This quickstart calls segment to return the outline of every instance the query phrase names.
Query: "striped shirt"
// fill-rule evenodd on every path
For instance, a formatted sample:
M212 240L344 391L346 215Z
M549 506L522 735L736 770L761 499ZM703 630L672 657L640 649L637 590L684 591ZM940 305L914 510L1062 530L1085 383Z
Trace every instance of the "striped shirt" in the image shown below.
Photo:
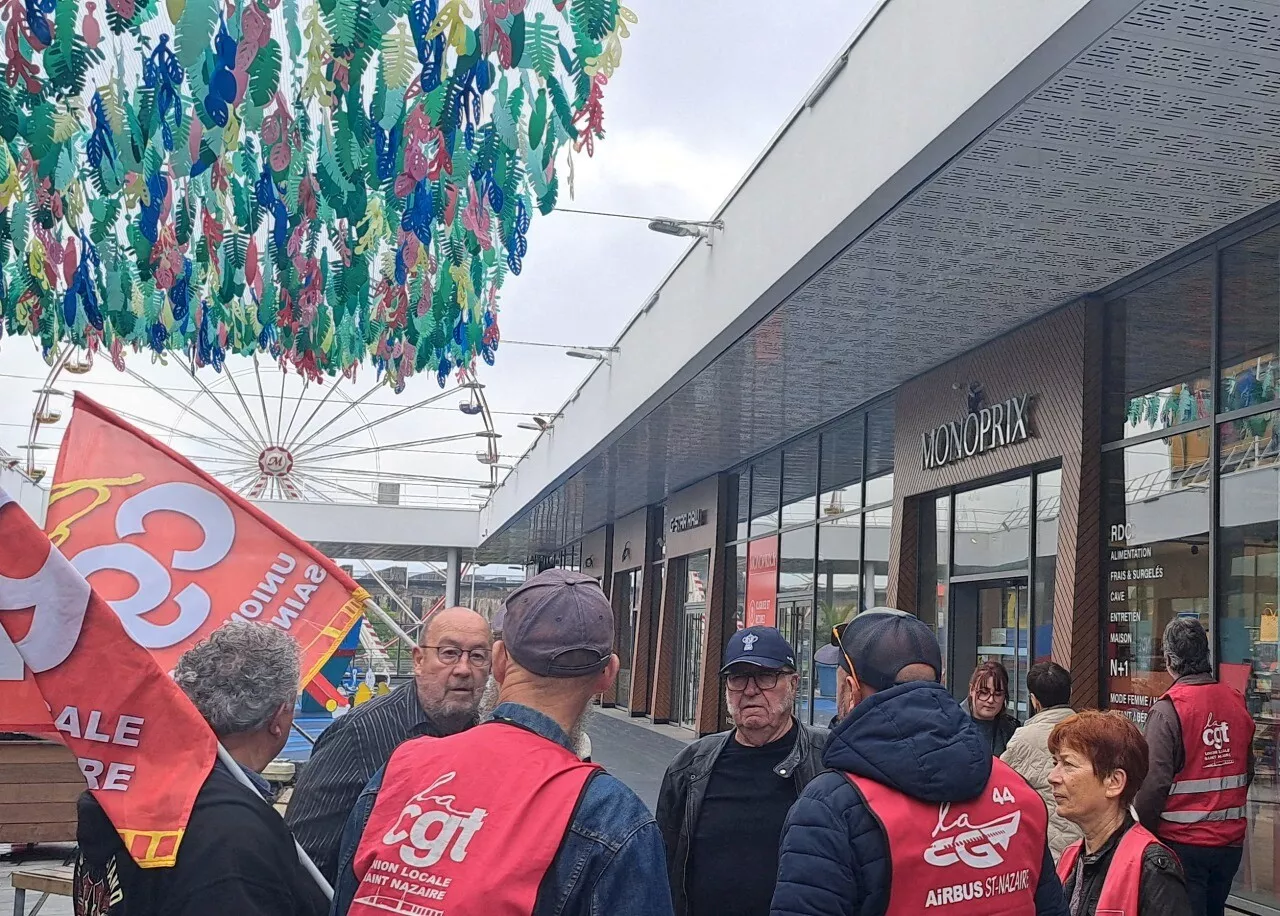
M363 704L333 722L317 740L308 763L304 766L287 809L285 820L299 842L331 884L336 880L340 839L344 825L359 795L369 781L386 763L397 746L407 739L426 735L440 737L442 733L420 706L415 684L411 681L392 692Z

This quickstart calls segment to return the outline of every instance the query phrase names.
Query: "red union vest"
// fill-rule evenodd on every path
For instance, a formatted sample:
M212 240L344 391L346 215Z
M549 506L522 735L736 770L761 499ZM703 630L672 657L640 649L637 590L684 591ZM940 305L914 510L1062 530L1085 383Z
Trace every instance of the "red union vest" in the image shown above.
M350 916L530 916L541 883L560 846L578 800L598 765L585 763L555 743L515 725L492 721L451 737L417 739L401 745L389 760L380 791L354 857L353 870L360 883L349 911Z
M1174 705L1181 727L1185 763L1172 783L1157 832L1160 839L1190 845L1216 847L1243 844L1247 828L1248 760L1251 753L1255 726L1240 694L1225 684L1213 683L1196 686L1175 684L1165 695Z
M1134 824L1123 836L1117 846L1106 874L1095 912L1113 911L1122 916L1138 916L1140 903L1140 880L1143 857L1147 848L1152 844L1161 845L1156 837L1139 824ZM1058 875L1064 886L1069 878L1082 848L1082 841L1076 841L1064 851L1057 868Z
M1000 760L994 758L991 776L981 794L970 801L938 804L920 802L868 778L844 774L856 786L884 830L890 852L892 880L886 916L912 916L935 911L952 916L1028 916L1035 913L1034 899L1046 848L1047 811L1041 798L1022 778Z

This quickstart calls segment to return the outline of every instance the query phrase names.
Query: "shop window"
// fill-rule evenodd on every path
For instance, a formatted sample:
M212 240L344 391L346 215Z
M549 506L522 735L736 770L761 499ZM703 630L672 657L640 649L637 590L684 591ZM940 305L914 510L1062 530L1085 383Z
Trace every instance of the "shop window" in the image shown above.
M1031 496L1031 477L1022 477L1017 479L955 494L955 532L954 555L951 573L953 577L1000 577L1004 575L1026 575L1029 562L1029 527Z
M615 651L621 661L617 679L617 706L628 707L629 703L636 629L638 623L642 590L642 569L636 569L614 575L614 593L612 603L616 617L616 644Z
M917 600L917 617L934 629L943 652L944 661L947 656L946 619L949 573L949 493L925 496L919 500L920 536L919 577ZM942 681L946 684L946 673L942 672Z
M1209 377L1214 273L1212 256L1172 273L1106 305L1106 369L1104 385L1104 442L1184 424L1213 416L1213 392Z
M736 523L731 529L729 535L732 540L741 540L747 538L749 533L748 523L750 516L750 468L731 475L730 484L730 505L736 505Z
M875 505L893 500L893 468L895 439L893 402L888 402L869 411L867 422L866 479L865 505Z
M1057 543L1061 488L1061 469L1056 469L1036 475L1036 498L1035 557L1033 568L1033 618L1032 649L1035 663L1052 661L1052 647L1055 585L1057 564Z
M801 676L795 703L795 713L800 722L809 723L810 698L812 693L815 566L815 548L816 530L813 526L785 532L781 538L777 595L777 626L795 651L798 671Z
M733 578L733 593L726 602L726 607L733 609L732 625L725 629L725 643L735 631L745 627L746 609L747 553L748 547L744 541L727 548L728 561L735 574Z
M1197 468L1188 468L1184 460L1189 435L1183 434L1107 452L1103 462L1104 536L1109 540L1102 576L1105 593L1107 702L1110 708L1121 710L1143 726L1151 705L1172 684L1163 661L1162 634L1167 623L1176 616L1195 616L1209 629L1209 476Z
M1277 357L1280 352L1280 227L1252 237L1224 251L1222 257L1222 288L1220 332L1221 400L1220 412L1228 412L1280 399L1280 368Z
M821 444L820 491L819 511L823 517L834 517L862 506L861 489L864 461L864 415L859 414L842 419L822 433Z
M775 452L752 465L751 509L750 534L753 537L766 532L776 530L779 526L779 508L781 465L781 453Z
M746 600L746 626L777 627L778 560L779 539L776 534L747 542Z
M1270 412L1220 426L1220 469L1218 553L1218 617L1219 679L1242 691L1257 725L1254 750L1256 776L1250 795L1246 858L1252 867L1239 870L1234 891L1242 896L1273 900L1278 886L1272 869L1278 838L1274 797L1280 721L1280 671L1276 662L1280 637L1277 613L1280 603L1280 412Z
M889 550L892 524L892 507L886 507L866 512L864 516L863 543L864 548L862 596L866 607L883 607L888 605Z
M818 529L817 598L816 638L819 646L828 642L834 626L849 619L861 609L861 531L859 515L838 522L820 525ZM813 722L820 724L828 722L836 713L835 695L836 667L817 665L814 679Z
M783 456L782 503L781 523L783 527L813 521L816 515L818 463L818 438L815 436L785 449Z

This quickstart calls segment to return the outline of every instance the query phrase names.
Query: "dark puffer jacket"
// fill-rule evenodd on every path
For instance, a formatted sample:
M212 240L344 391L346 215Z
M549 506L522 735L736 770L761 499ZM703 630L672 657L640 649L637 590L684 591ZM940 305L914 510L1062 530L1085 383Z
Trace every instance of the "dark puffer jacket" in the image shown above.
M941 684L922 682L899 685L870 697L835 726L822 760L829 769L865 776L926 802L964 801L976 797L988 783L993 759L969 717ZM882 829L856 789L841 772L827 772L810 782L791 810L783 833L777 885L771 908L771 916L882 916L887 910L891 879L888 845ZM1037 916L1068 916L1047 843L1035 897Z

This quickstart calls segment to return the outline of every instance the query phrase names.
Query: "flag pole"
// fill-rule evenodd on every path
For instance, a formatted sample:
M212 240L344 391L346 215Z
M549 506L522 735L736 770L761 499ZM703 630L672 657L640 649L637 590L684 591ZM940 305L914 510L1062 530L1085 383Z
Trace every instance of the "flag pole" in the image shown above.
M332 901L334 895L333 888L295 838L294 842L299 861L320 888L327 898ZM265 801L258 788L253 783L241 767L219 741L217 745L218 758L222 761L235 779Z

